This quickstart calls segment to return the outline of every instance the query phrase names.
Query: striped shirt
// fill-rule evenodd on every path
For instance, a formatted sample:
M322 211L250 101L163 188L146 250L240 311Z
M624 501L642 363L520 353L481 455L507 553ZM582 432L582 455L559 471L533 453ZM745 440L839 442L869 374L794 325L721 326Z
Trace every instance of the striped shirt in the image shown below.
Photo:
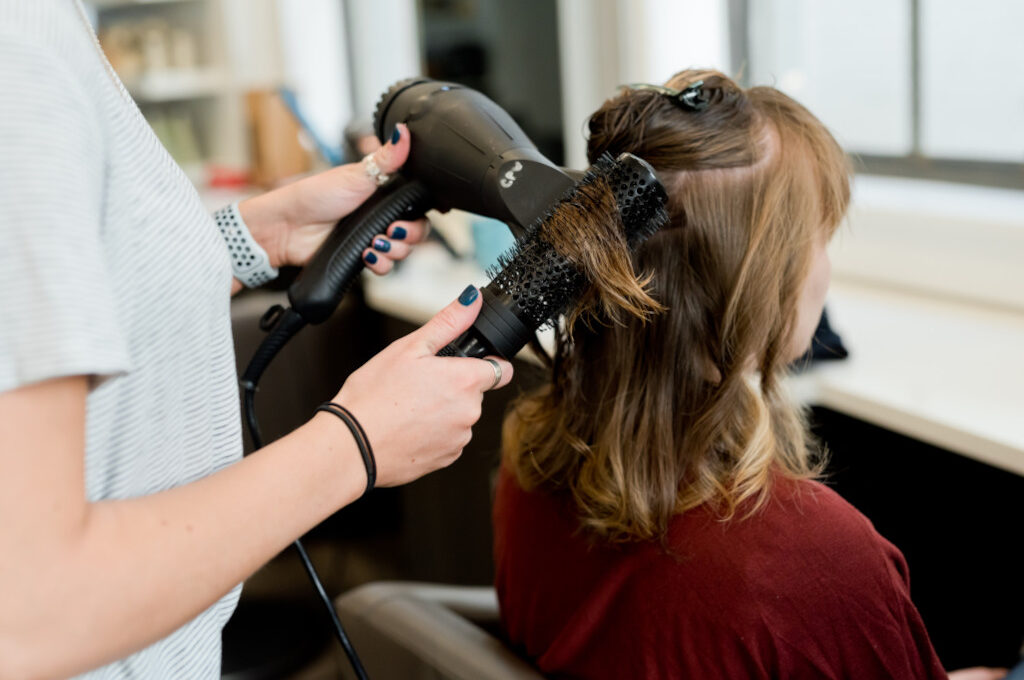
M226 246L189 181L163 148L103 56L79 0L0 0L0 387L0 392L58 376L90 375L86 415L85 484L89 500L135 498L194 481L238 460L242 451L229 306L231 271ZM238 588L168 637L127 658L82 676L89 678L218 678L220 673L220 634L237 601Z

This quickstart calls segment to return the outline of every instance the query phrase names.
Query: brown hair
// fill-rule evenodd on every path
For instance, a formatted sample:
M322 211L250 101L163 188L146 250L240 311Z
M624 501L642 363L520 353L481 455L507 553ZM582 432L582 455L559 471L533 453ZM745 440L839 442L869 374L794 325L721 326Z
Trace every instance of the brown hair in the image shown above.
M672 516L706 503L714 504L723 518L732 518L741 504L748 515L764 504L774 471L798 478L818 474L801 415L780 393L779 384L815 239L831 234L844 214L849 200L848 161L823 124L797 102L769 86L745 89L716 71L683 71L666 84L680 90L700 79L710 105L703 111L686 110L661 93L628 89L606 102L590 119L589 155L592 162L603 153L632 152L654 165L669 194L670 224L637 249L631 264L653 299L667 310L660 314L626 313L611 321L598 308L559 333L550 384L520 400L506 418L503 459L522 487L571 492L583 525L608 541L662 538Z

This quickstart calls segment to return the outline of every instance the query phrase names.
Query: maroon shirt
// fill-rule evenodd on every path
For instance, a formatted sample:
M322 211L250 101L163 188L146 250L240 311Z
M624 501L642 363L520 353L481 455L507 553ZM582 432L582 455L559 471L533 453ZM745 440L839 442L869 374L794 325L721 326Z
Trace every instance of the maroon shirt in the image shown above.
M582 678L695 678L701 680L759 678L847 678L861 680L888 678L947 678L910 596L906 562L899 551L877 533L867 519L834 492L818 482L777 479L768 506L752 518L722 523L706 510L698 508L670 522L666 548L651 542L613 546L593 541L581 534L570 498L523 491L507 472L501 471L494 508L496 583L503 623L510 642L551 676Z

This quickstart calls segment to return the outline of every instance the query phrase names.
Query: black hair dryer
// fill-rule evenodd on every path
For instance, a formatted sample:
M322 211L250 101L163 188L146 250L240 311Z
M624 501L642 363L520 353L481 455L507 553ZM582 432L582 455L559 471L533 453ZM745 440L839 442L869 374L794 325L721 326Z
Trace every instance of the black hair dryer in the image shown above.
M375 236L397 219L416 219L432 208L444 211L456 208L505 221L517 236L574 186L574 178L543 156L510 116L481 92L456 84L415 77L393 85L382 97L375 110L374 129L382 143L390 137L396 123L406 123L413 137L410 155L400 171L358 209L340 221L288 291L290 306L307 323L322 323L332 314L349 287L363 267L361 252Z

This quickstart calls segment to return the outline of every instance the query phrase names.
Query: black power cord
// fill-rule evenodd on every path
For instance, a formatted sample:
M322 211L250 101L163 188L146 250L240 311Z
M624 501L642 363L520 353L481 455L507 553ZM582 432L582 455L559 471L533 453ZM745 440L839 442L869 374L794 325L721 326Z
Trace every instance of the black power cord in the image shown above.
M255 397L258 381L267 367L280 350L306 323L295 311L275 305L264 316L260 322L261 329L270 331L252 358L241 379L245 417L254 451L264 447L255 409ZM296 539L292 544L299 557L315 591L327 610L335 635L342 647L358 680L368 680L368 676L345 630L314 566L300 539Z

